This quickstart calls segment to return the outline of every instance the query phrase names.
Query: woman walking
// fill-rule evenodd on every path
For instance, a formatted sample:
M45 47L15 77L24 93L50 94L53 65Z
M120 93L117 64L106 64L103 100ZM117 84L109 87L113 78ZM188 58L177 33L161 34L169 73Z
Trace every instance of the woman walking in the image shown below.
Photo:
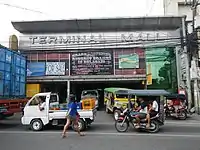
M66 136L66 134L67 130L71 123L72 122L73 126L74 124L75 129L81 137L82 136L85 134L81 134L78 126L78 121L80 116L77 110L77 103L75 99L75 96L70 96L69 110L67 114L67 121L64 127L62 135L62 138L65 138Z

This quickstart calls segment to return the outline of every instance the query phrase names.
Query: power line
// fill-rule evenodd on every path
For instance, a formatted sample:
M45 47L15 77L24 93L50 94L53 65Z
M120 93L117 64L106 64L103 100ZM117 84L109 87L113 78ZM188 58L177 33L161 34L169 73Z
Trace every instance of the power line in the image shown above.
M145 15L147 16L151 13L155 4L156 0L153 0L153 2L148 13Z
M0 2L0 5L4 5L5 6L19 9L27 11L29 11L42 14L48 15L48 14L41 11L31 9L19 6L11 4Z

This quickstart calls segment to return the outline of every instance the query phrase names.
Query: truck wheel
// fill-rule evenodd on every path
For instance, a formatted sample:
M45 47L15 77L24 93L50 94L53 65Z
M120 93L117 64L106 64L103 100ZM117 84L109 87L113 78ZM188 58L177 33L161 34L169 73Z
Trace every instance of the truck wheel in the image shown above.
M78 127L80 131L84 131L86 128L86 122L81 119L79 119L78 122ZM74 124L73 123L72 127L75 132L76 130L76 128Z
M0 120L3 120L4 119L4 115L2 114L0 114Z
M33 120L32 120L30 125L31 129L31 130L35 131L39 131L43 129L43 124L41 120L39 119L35 119Z

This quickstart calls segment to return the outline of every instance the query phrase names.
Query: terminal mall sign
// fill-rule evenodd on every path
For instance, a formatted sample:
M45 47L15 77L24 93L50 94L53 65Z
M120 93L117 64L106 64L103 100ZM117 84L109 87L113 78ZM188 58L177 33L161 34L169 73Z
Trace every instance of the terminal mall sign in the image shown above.
M146 42L150 42L164 40L169 40L176 39L180 37L180 32L172 31L142 31L138 32L115 32L109 33L111 32L99 33L84 33L64 34L48 34L32 35L28 36L28 35L20 37L20 48L24 49L26 47L36 48L43 47L43 48L53 46L55 49L55 47L60 48L64 47L67 48L77 48L77 46L83 46L81 47L88 46L95 46L116 45L116 44L120 45L129 43Z

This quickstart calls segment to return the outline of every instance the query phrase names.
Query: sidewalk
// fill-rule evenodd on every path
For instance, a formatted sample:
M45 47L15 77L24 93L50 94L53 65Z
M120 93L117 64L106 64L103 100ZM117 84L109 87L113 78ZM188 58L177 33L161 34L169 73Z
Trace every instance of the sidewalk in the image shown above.
M195 121L200 122L200 115L199 115L195 113L196 114L188 115L188 122L190 120L191 121Z

